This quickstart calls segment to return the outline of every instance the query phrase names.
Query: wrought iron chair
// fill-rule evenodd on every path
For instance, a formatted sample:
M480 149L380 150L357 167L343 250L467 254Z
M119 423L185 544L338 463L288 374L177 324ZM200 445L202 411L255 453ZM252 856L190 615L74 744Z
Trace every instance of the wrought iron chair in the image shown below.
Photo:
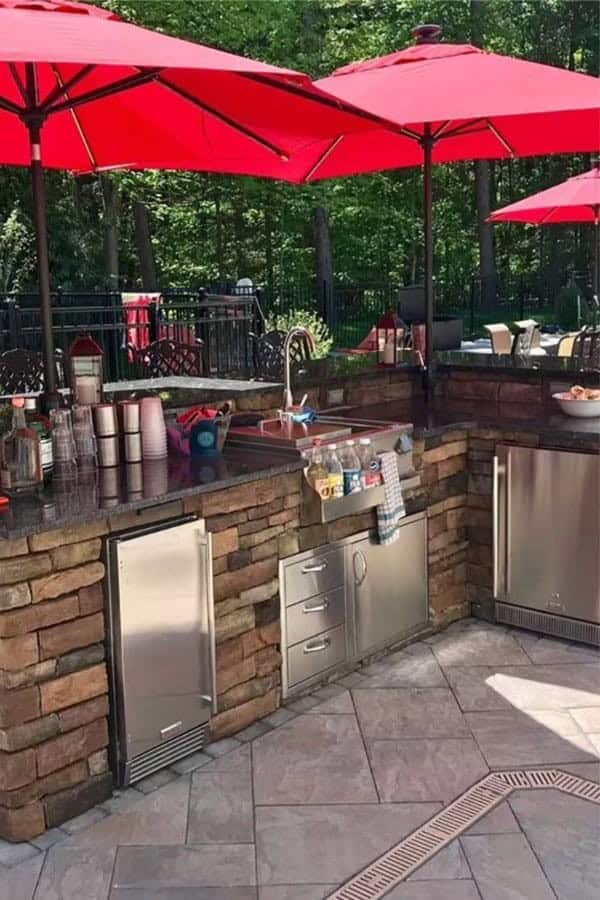
M45 384L43 355L39 352L17 348L3 352L0 356L0 393L8 395L19 395L44 391ZM57 350L55 354L57 381L57 387L64 387L64 368L62 351Z
M146 347L137 349L129 347L137 374L140 378L152 378L174 376L200 377L204 372L203 357L203 342L198 340L193 344L186 344L167 339L161 339L150 344Z
M283 379L284 371L284 345L286 337L286 332L279 330L274 330L260 336L251 334L253 343L254 366L257 377L279 381ZM292 363L300 363L310 358L310 351L305 339L300 336L293 339L290 346L290 356Z
M595 368L600 366L600 327L596 327L588 326L581 330L575 338L571 357L579 362L587 364Z

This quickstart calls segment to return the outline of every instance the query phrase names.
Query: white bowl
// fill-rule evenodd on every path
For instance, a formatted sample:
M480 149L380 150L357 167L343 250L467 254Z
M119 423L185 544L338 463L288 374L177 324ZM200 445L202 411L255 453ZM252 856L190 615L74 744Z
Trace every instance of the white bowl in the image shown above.
M568 393L556 393L552 395L558 404L562 412L568 416L580 418L591 418L600 417L600 400L573 399Z

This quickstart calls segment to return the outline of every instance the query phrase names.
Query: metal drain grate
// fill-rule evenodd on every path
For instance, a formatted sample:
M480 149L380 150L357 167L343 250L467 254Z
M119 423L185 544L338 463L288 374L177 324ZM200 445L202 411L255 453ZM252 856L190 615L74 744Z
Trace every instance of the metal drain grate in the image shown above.
M488 775L407 837L329 895L328 900L378 900L419 868L516 790L534 790L554 788L600 805L600 784L554 769L518 770L499 772Z

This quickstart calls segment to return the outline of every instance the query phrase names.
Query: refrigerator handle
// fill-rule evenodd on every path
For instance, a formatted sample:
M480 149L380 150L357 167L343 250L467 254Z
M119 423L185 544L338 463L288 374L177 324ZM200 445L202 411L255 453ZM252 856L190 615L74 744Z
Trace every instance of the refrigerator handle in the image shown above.
M493 460L493 590L494 600L508 592L508 573L507 569L508 555L508 479L510 455L507 450L502 460L497 454Z
M203 533L203 529L198 529L197 535L200 560L200 589L202 593L200 600L203 606L203 614L206 631L208 657L205 664L206 682L201 687L202 693L201 698L210 705L213 714L217 713L216 657L215 628L212 562L212 537L210 533ZM204 693L205 687L209 685L209 693Z

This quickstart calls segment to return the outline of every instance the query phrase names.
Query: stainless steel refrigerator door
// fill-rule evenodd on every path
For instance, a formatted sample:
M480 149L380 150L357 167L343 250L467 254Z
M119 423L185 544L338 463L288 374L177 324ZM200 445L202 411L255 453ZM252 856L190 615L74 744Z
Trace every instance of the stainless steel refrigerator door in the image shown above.
M112 568L118 579L118 623L114 651L116 655L121 738L120 757L129 759L208 720L214 705L214 638L210 536L204 534L203 523L196 520L113 541L112 548L115 557Z
M359 656L377 648L391 645L395 641L427 624L428 618L427 573L427 536L426 519L421 515L403 523L397 542L382 546L375 535L368 534L355 541L350 541L346 547L348 587L351 592L355 639L355 654Z
M504 467L505 488L499 488L505 495L504 505L499 502L500 526L504 533L499 545L505 544L505 567L499 566L498 584L505 592L499 591L499 597L512 604L592 622L600 622L600 456L561 451L511 447L499 448L500 468Z

